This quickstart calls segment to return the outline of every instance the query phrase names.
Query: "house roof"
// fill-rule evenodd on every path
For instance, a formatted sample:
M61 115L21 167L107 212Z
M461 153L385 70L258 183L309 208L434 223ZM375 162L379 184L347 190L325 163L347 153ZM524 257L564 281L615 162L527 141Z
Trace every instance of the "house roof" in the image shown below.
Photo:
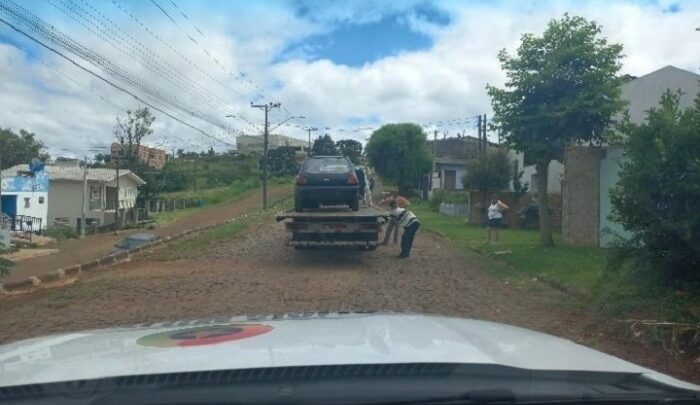
M83 168L76 165L46 165L45 170L49 176L49 180L83 181ZM87 175L88 180L108 183L116 180L116 169L104 168L88 168ZM14 166L2 171L2 177L9 177L16 176L18 171L29 171L28 165L24 164ZM139 185L145 184L145 181L129 170L120 170L119 174L120 178L126 176L134 180Z

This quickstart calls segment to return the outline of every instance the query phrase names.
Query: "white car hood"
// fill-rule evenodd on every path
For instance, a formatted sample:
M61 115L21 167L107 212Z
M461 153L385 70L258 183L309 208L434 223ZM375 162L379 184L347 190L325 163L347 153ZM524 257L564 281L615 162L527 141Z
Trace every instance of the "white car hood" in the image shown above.
M698 386L684 382L560 338L516 327L491 322L422 315L388 314L361 315L309 314L304 316L244 317L213 321L178 322L165 327L161 324L131 328L120 328L63 334L26 340L0 346L0 386L8 386L134 375L293 366L418 363L465 363L494 364L534 370L601 371L610 372L641 373L661 382L682 388L700 390Z

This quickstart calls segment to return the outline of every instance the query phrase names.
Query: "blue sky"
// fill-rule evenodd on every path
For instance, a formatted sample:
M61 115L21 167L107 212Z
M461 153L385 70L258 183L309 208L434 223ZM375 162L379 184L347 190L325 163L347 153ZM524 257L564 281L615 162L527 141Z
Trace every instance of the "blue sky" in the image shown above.
M276 110L270 118L277 123L294 114L309 117L279 130L291 136L306 137L300 126L330 127L331 136L352 136L363 141L369 131L342 131L401 121L425 122L462 118L491 112L484 85L503 83L504 78L496 56L500 49L514 50L523 32L541 33L548 20L567 12L594 19L603 25L603 35L624 45L623 73L640 75L670 64L697 72L700 34L693 29L700 25L700 4L695 1L505 1L414 0L396 1L349 0L199 1L187 0L38 0L18 3L65 35L103 58L110 66L85 60L70 50L61 48L71 58L187 122L231 144L235 134L255 132L263 117L249 106L251 101L280 101L285 109ZM0 127L26 128L34 131L52 147L103 145L109 143L116 116L140 106L139 102L32 43L0 23L0 75L8 80L0 81ZM229 147L201 135L158 112L152 143L196 149ZM441 128L452 133L475 130L472 124ZM141 92L145 85L159 95L157 100ZM14 17L0 11L0 17L22 26ZM115 68L127 76L114 77ZM228 119L231 114L246 118Z

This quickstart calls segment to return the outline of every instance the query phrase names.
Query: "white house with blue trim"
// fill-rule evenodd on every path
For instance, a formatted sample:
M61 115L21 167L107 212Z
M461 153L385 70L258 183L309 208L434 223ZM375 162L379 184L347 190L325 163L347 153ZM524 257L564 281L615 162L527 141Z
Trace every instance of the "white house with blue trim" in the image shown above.
M10 175L7 171L3 171L1 181L2 213L11 216L21 215L41 219L41 228L45 229L48 219L48 201L49 179L47 172L43 171L39 171L30 175Z

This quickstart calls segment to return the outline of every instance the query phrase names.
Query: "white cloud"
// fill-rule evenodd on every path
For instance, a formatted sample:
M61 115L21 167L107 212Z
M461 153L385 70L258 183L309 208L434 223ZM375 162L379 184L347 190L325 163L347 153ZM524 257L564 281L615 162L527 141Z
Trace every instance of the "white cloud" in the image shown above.
M410 25L435 39L431 49L395 55L355 68L335 64L328 60L306 61L301 59L274 64L275 56L289 44L330 29L341 21L374 21L384 13L397 11L389 2L345 2L314 9L313 19L299 17L290 3L228 5L220 12L186 3L180 4L206 36L202 38L187 21L176 16L179 28L156 11L148 14L133 4L124 6L135 8L134 15L149 23L152 31L206 72L202 73L147 33L125 14L115 8L108 16L159 56L159 68L178 71L192 80L179 89L163 75L146 69L136 60L87 31L52 8L36 10L89 46L132 70L148 83L162 88L183 101L218 117L237 110L256 122L261 122L261 112L250 108L251 88L228 74L245 71L256 83L265 85L270 101L280 101L291 113L309 116L308 123L320 126L344 126L351 117L384 122L410 121L419 122L455 118L490 112L485 83L500 85L504 78L495 55L501 49L515 50L521 34L528 32L541 33L550 18L561 16L566 11L597 20L610 40L624 44L623 72L640 75L670 64L695 71L700 64L697 55L700 33L693 31L700 23L700 5L691 1L679 2L679 12L665 12L672 3L605 2L540 4L536 3L502 3L494 5L445 1L438 5L450 14L451 22L447 27L436 26L409 15ZM119 107L136 108L138 103L87 74L69 66L53 55L45 55L40 59L77 81L76 85L13 45L0 43L0 126L33 130L53 148L84 147L109 143L118 109L100 99L98 93ZM214 143L161 114L157 114L153 143L166 142L167 147L205 148ZM226 68L222 70L196 45L187 38L183 31L195 38ZM223 137L221 130L178 113L184 119ZM280 127L289 134L305 138L305 132L287 127ZM234 120L236 127L249 133L252 129L241 120ZM0 38L17 36L4 28L0 28ZM232 91L212 81L210 75L237 91ZM275 112L273 120L284 119L285 112ZM346 133L331 132L336 138Z

